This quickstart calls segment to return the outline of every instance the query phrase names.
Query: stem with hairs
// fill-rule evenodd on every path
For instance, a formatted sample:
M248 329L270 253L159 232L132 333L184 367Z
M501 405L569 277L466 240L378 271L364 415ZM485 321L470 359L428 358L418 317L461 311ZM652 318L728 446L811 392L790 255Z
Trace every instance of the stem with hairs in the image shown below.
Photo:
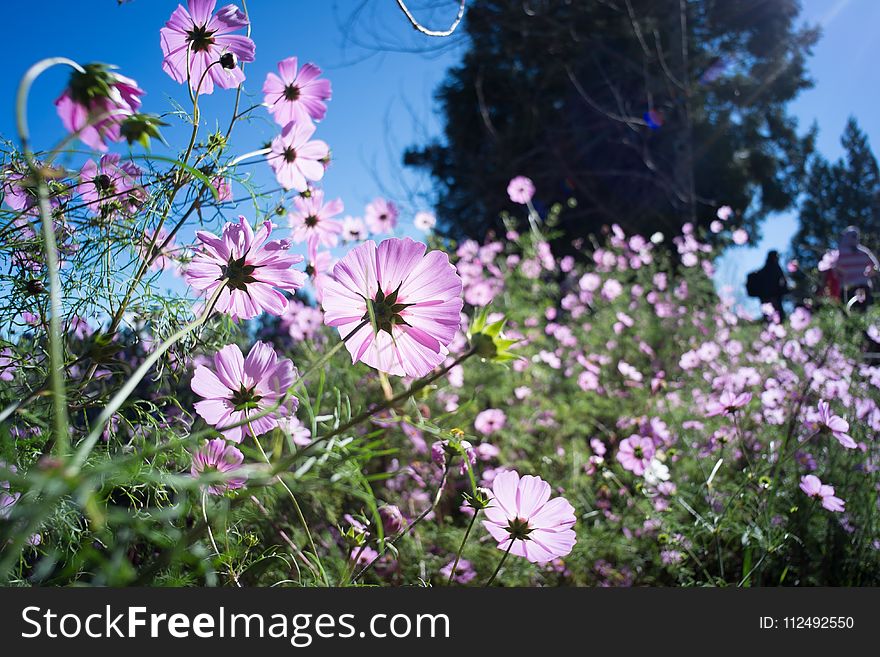
M34 82L43 72L57 65L65 65L84 73L81 66L72 60L61 57L44 59L27 70L19 85L16 100L16 117L18 134L26 161L36 182L38 201L49 284L50 302L49 336L50 381L53 398L53 413L56 453L60 456L66 456L69 446L68 418L64 374L63 347L61 335L62 296L57 242L49 202L49 192L44 171L36 160L30 144L30 136L27 118L27 103L30 90Z

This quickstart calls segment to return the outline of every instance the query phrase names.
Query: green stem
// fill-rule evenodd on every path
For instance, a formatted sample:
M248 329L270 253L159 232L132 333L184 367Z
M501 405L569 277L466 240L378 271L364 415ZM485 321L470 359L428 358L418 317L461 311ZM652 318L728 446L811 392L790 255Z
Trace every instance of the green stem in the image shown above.
M347 422L326 434L317 438L304 449L300 454L305 453L318 443L325 441L348 430L373 416L374 414L395 406L400 402L410 397L446 374L452 369L476 353L473 347L460 356L452 363L426 378L419 380L407 389L373 407L369 408Z
M234 126L239 117L238 113L242 92L242 85L240 84L237 88L231 119L224 139L228 142ZM251 38L252 29L246 0L242 0L242 9L245 16L249 20L246 29L246 37ZM243 71L245 66L244 62L239 62L239 68Z
M288 494L291 500L299 520L302 525L305 532L321 575L325 586L329 586L329 582L327 578L326 573L321 565L319 555L309 527L301 508L293 492L280 476L275 477ZM254 433L249 420L248 423L248 428L260 452L267 464L271 467L271 462L260 441Z
M37 185L37 192L50 292L49 342L50 380L53 397L53 408L56 454L66 457L69 446L69 438L63 347L61 335L62 295L57 244L49 201L49 191L43 171L37 162L30 145L30 136L27 118L27 102L32 83L44 72L55 65L67 65L81 72L82 68L74 61L63 57L45 59L35 64L26 72L19 85L16 102L16 116L18 133L24 155Z
M471 519L457 553L447 582L447 586L451 585L454 579L458 565L469 535L475 523L477 517L479 513L479 509L474 509L474 513Z
M509 555L511 550L514 543L517 539L511 538L510 542L507 549L498 564L495 570L489 579L483 587L489 587L494 581Z
M207 513L207 490L203 490L201 501L203 516L210 542L214 550L215 556L220 560L221 555L211 528ZM227 570L231 578L238 587L242 586L236 574L230 564Z
M185 168L180 168L173 184L163 213L160 218L146 251L149 256L154 256L160 233L171 211L175 197L186 181L184 174ZM118 329L132 295L148 270L152 260L148 262L145 258L139 267L121 302L119 307L113 316L107 333L112 334ZM200 117L200 111L198 102L200 88L211 67L220 62L216 61L211 63L205 70L199 80L195 95L192 99L193 105L193 126L187 148L181 163L186 167L193 151L199 127ZM87 373L86 380L90 380L97 368L97 364L93 364ZM189 64L189 48L188 50L188 60Z

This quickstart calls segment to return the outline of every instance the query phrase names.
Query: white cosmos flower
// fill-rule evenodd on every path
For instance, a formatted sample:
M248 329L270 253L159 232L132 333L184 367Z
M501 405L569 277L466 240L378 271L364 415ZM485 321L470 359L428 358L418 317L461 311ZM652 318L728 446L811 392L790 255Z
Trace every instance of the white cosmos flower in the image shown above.
M667 481L670 477L669 468L657 458L653 458L644 473L644 478L646 483L651 486L656 486L662 481Z

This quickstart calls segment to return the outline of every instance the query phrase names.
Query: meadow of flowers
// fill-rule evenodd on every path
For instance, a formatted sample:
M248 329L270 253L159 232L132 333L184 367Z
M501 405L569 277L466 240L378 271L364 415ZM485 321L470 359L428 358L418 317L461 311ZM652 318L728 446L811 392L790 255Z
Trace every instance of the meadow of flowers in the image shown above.
M331 146L321 140L320 122L332 108L332 85L317 65L289 57L270 67L257 60L246 12L211 0L188 0L159 28L164 71L181 86L182 111L162 116L144 113L144 89L111 66L56 59L36 63L22 81L17 107L19 135L3 148L0 275L0 582L16 585L431 586L663 586L880 585L880 367L866 352L880 337L880 318L827 300L765 322L750 320L712 284L715 237L746 242L735 208L719 207L705 228L686 224L682 234L629 235L616 225L589 240L568 241L556 230L563 205L539 214L531 200L541 194L527 177L515 177L506 191L522 212L504 217L507 233L459 243L433 234L434 217L426 211L404 218L393 201L377 198L358 216L319 187L333 172ZM43 70L67 66L71 79L53 108L70 136L55 146L32 143L27 117L29 88ZM258 111L278 125L270 145L234 153L229 142L237 124ZM157 155L163 129L171 120L187 127L188 138ZM199 101L207 94L226 95L226 115L204 116ZM244 109L241 86L262 79L261 103ZM270 169L278 188L264 189L253 183L253 165Z

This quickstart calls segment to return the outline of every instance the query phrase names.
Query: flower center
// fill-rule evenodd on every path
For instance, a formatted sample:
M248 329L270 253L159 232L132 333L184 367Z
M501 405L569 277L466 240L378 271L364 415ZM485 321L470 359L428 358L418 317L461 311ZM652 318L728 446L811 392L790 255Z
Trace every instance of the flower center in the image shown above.
M507 528L505 529L509 532L511 539L529 540L528 535L532 531L527 520L520 518L515 518L510 520Z
M634 456L639 459L642 459L644 455L643 450L641 447L635 447L633 451Z
M227 265L221 266L221 278L226 278L228 286L232 289L236 289L246 291L248 284L256 282L253 274L256 269L255 265L249 265L245 263L245 255L238 259L230 259Z
M297 155L296 156L296 151L293 147L289 147L284 150L283 155L284 160L289 163L293 163L296 159Z
M368 321L375 322L374 326L377 331L384 331L391 334L394 326L400 324L410 326L401 316L400 312L413 304L398 303L398 298L400 287L399 285L397 290L386 296L380 288L377 291L375 299L371 300L367 300L368 308L362 319Z
M298 100L301 93L299 87L292 84L286 86L284 90L284 96L285 100L293 102Z
M215 43L213 36L214 32L208 30L204 25L195 27L187 33L187 38L191 46L193 52L208 51L211 46Z
M105 174L100 174L93 181L97 189L101 193L105 193L111 191L112 187L112 180L109 175Z
M310 215L305 218L304 222L307 227L312 228L318 225L319 219L316 215Z
M234 407L237 411L258 409L259 405L258 403L262 398L262 396L256 394L253 389L247 389L242 385L240 389L234 392L231 399Z

